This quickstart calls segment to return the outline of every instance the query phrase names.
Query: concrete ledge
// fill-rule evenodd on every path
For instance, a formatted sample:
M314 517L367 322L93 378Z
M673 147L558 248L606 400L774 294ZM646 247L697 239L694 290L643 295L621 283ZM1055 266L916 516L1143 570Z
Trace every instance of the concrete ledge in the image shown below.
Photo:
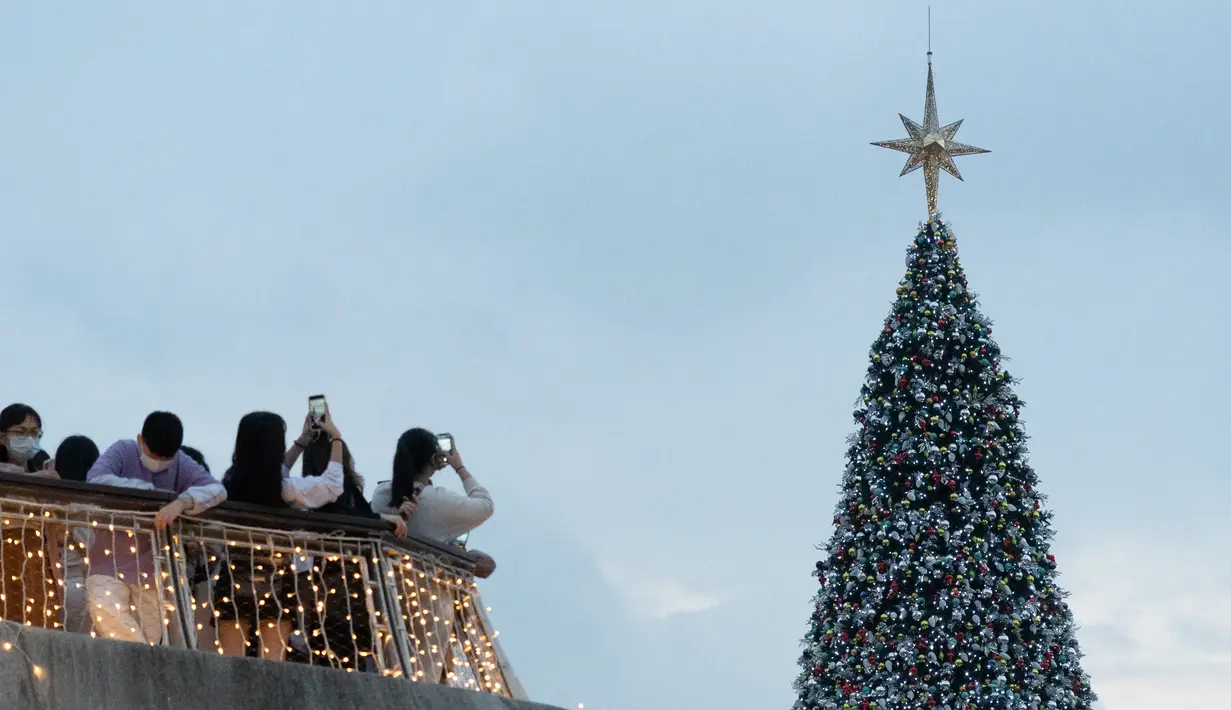
M0 653L0 709L99 710L558 710L544 705L515 701L476 692L416 684L408 681L293 664L224 657L213 654L91 638L87 636L18 626L9 622L0 622L0 642L12 642L14 650ZM41 678L35 676L31 662L46 669Z

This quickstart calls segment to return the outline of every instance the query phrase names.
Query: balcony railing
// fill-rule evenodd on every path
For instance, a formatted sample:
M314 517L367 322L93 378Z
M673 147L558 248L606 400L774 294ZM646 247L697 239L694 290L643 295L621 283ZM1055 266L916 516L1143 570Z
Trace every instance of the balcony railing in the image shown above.
M108 602L97 589L89 609L86 586L91 574L129 575L119 581L143 591L126 612L153 631L145 637L148 642L223 654L224 633L243 642L248 654L406 679L416 682L437 682L518 699L527 699L500 647L480 599L471 562L459 549L425 539L393 537L383 521L254 506L227 502L200 518L182 517L161 533L154 530L154 513L173 498L168 492L126 489L0 473L0 615L21 624L99 635L98 604ZM256 622L245 637L243 621ZM116 564L125 557L136 564Z

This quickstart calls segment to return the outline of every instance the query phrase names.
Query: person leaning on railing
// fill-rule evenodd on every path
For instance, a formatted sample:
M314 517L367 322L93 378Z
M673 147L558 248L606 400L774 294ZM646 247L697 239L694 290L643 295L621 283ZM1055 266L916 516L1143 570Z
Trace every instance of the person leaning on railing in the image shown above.
M401 512L407 516L407 533L450 544L491 518L495 509L491 496L470 473L464 464L455 442L450 452L441 452L436 435L424 429L416 428L407 431L399 438L393 462L392 481L380 483L374 491L372 505L375 510L384 513ZM420 655L426 655L436 667L439 675L426 673L422 680L429 683L443 682L452 666L452 650L448 644L454 619L454 600L450 588L436 582L428 582L434 599L431 622L411 624ZM447 465L452 467L462 481L465 495L432 484L431 477ZM496 566L492 558L480 552L458 552L476 561L475 575L482 577L489 576Z
M119 440L105 451L86 476L89 483L148 490L156 489L177 493L178 497L158 511L154 523L161 530L181 514L197 515L225 501L226 489L202 467L180 450L183 440L183 425L177 416L169 412L156 411L147 416L137 440ZM101 528L96 530L89 554L91 563L86 583L88 604L96 632L106 637L137 642L158 643L162 638L164 613L159 601L158 585L153 566L154 553L148 535L137 535L134 543L117 541L117 534Z
M329 462L322 477L291 478L285 462L291 454L286 445L286 425L281 416L271 412L254 412L242 417L238 428L232 465L223 478L230 500L276 508L316 509L336 500L344 491L343 453L345 444L327 411L319 426L330 447ZM285 611L297 607L293 575L277 575L273 558L243 554L240 559L231 558L229 553L219 566L213 601L218 625L219 642L227 655L244 656L250 630L258 628L262 658L285 659L292 622Z
M435 435L424 429L416 428L407 431L399 438L393 462L392 480L380 483L374 490L372 504L374 511L391 514L405 514L401 507L410 502L414 514L408 516L407 533L443 542L451 542L468 533L490 518L495 510L490 494L467 469L455 444L450 452L441 452ZM433 474L450 465L461 480L466 495L432 484Z
M56 450L55 456L49 463L48 469L55 471L60 479L82 482L86 481L88 472L100 456L100 451L94 441L85 435L71 435L63 440Z
M61 596L54 574L54 563L58 556L59 531L46 529L41 521L35 524L22 523L4 526L0 541L3 546L0 560L3 618L17 623L50 628L59 627L59 615L55 612L59 607ZM43 421L34 409L24 404L12 404L0 411L0 472L56 477L54 472L47 470L50 456L40 448Z
M396 536L406 535L406 521L397 513L382 514L375 511L363 493L365 482L363 476L356 471L354 459L348 446L343 441L342 448L343 487L341 494L334 500L316 508L318 512L371 519L380 518L392 525ZM318 477L326 474L331 458L332 441L327 433L313 422L312 417L308 415L299 436L287 450L283 463L283 470L287 476L302 454L303 458L302 473L303 477Z
M65 630L77 633L88 633L91 626L87 605L85 584L87 573L84 556L93 538L92 532L86 526L72 526L66 546L62 551L61 560L64 573L64 584ZM49 467L63 480L84 482L90 469L100 457L100 450L91 438L81 435L72 435L64 439L57 448Z
M307 615L308 628L302 629L307 649L314 657L327 658L331 665L366 672L365 652L373 648L372 624L369 615L366 597L360 593L343 593L325 595L323 614ZM357 472L349 447L343 442L343 492L336 500L316 508L316 512L370 519L383 519L392 525L397 536L405 536L406 524L401 515L376 513L364 495L364 478ZM328 436L314 424L310 415L305 418L303 429L288 451L284 463L289 469L303 454L302 473L304 478L324 476L330 464L332 444ZM300 589L322 588L342 591L348 588L343 560L299 558Z
M50 459L50 455L41 449L42 421L38 413L30 406L16 402L0 410L0 472L13 473L35 473L41 471Z

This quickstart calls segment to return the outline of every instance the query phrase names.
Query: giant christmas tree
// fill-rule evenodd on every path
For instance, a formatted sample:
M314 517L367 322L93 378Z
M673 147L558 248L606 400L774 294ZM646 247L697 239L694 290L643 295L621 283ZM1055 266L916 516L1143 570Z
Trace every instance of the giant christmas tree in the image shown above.
M904 173L923 167L930 215L908 250L906 274L897 289L897 297L870 354L871 361L854 416L859 429L850 438L834 533L815 572L820 584L802 655L796 710L1011 710L1088 709L1096 698L1081 667L1073 618L1056 583L1056 560L1048 551L1052 521L1027 460L1021 408L987 318L981 314L958 259L955 236L935 212L939 169L959 177L952 156L987 152L952 141L960 122L941 127L936 118L930 51L924 125L902 118L910 138L875 144L910 154Z

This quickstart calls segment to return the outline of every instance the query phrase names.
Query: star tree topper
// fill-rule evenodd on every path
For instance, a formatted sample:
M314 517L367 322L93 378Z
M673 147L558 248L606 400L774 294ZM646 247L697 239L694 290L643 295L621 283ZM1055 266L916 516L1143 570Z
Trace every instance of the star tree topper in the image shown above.
M921 126L903 115L899 114L910 138L896 140L873 142L872 145L907 153L909 156L900 176L904 176L922 167L924 171L929 217L935 217L940 169L962 181L962 177L952 159L959 156L987 153L991 151L954 141L954 137L963 120L941 127L938 120L935 100L931 54L929 50L927 83L925 101L924 122Z

